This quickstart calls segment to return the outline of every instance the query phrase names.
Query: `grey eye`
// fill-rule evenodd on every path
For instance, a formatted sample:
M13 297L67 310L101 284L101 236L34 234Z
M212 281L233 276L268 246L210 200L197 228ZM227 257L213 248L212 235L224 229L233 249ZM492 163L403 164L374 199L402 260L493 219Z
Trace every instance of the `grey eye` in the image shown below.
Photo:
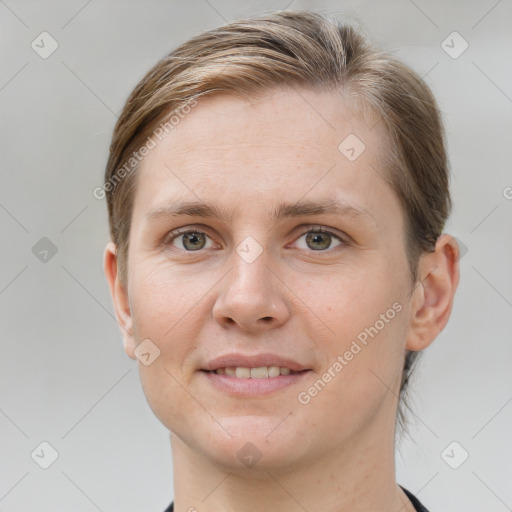
M200 249L204 247L206 241L204 233L187 233L183 235L183 243L184 247L190 250L195 250Z
M190 251L194 251L199 250L205 248L207 240L207 235L204 233L192 231L178 235L174 240L182 239L181 244L186 250Z
M341 244L342 242L338 236L332 233L316 230L312 230L302 235L297 241L297 246L302 249L308 249L318 251L322 251L326 249L334 247ZM305 242L300 243L301 239L305 239ZM332 245L334 241L334 245Z
M313 232L307 234L306 239L306 243L314 250L320 250L325 249L329 247L331 243L331 236L325 233Z

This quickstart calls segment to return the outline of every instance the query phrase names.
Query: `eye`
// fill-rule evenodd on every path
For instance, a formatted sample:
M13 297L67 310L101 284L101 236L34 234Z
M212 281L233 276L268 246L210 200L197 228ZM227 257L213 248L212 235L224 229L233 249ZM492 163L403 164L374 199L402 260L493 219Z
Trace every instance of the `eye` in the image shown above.
M305 237L305 242L302 246L298 245L300 249L311 249L315 251L323 251L326 249L333 248L338 246L345 242L341 238L341 237L327 230L320 228L316 228L313 230L311 230L305 233L298 239L296 243ZM336 245L332 246L333 238L338 242Z
M190 252L212 247L213 241L205 233L198 230L193 230L189 229L184 231L171 233L168 239L166 240L165 245L170 245L181 250L185 250ZM209 240L210 245L207 244Z
M182 251L193 252L214 247L214 243L208 235L200 230L187 228L189 229L178 230L169 234L164 244ZM332 249L347 242L343 240L341 236L334 233L323 228L315 228L304 233L299 237L295 243L298 248L324 252L328 249ZM304 238L304 242L300 241Z

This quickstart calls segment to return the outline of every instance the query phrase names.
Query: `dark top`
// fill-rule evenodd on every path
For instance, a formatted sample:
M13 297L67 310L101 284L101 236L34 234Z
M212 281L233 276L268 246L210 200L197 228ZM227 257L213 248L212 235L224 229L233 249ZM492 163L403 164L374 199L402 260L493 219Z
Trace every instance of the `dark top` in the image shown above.
M420 502L414 495L407 490L405 488L401 487L415 508L416 512L428 512L428 511ZM169 506L164 512L174 512L173 503L173 501Z

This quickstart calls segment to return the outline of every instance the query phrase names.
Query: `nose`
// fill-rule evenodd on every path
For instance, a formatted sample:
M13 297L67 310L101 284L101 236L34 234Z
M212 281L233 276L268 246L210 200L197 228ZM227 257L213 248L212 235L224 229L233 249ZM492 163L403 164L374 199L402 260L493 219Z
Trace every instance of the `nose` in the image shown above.
M284 295L285 287L277 276L275 271L269 267L269 263L265 250L254 262L245 262L235 251L231 257L232 271L228 273L219 292L213 308L213 318L223 327L231 327L235 325L247 332L256 333L276 328L284 324L290 316L289 304Z

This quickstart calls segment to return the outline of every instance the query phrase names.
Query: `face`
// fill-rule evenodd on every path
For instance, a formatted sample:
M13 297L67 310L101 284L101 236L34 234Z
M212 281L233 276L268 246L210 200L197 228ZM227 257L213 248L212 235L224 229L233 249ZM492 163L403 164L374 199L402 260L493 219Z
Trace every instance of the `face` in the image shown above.
M138 363L143 390L154 413L171 432L197 454L227 468L242 468L243 453L262 457L258 466L264 469L306 464L353 445L364 436L392 435L401 373L408 335L412 288L404 244L404 216L396 195L381 177L386 147L382 132L350 109L340 95L324 92L280 90L252 102L228 95L205 97L144 160L139 171L130 235L127 294L131 327L125 335L125 349L131 357L144 352Z

